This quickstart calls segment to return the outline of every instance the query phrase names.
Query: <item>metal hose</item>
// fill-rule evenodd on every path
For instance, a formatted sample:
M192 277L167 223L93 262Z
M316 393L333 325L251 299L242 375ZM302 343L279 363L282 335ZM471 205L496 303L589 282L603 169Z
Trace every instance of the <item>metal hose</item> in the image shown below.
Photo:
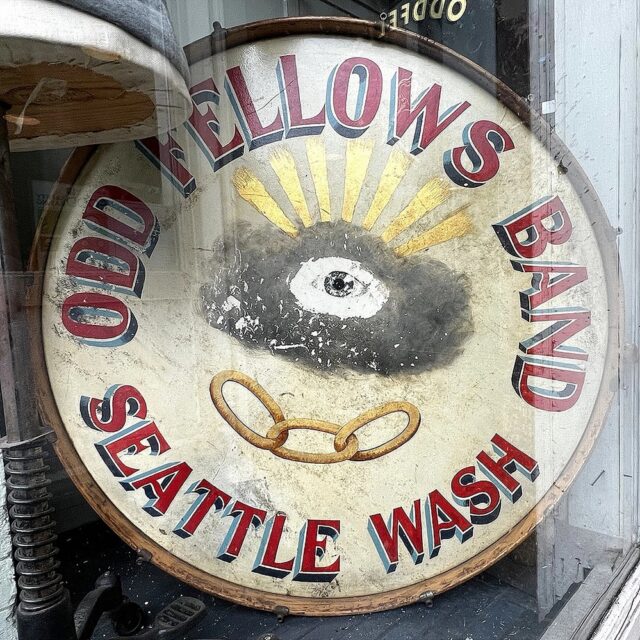
M19 607L26 612L35 612L48 608L60 601L64 595L64 587L59 569L60 564L56 557L58 553L56 545L55 522L52 518L53 508L49 503L51 495L48 489L50 482L45 475L49 468L45 463L46 453L42 446L31 446L14 447L5 451L4 456L7 485L7 501L10 507L11 531L19 590Z

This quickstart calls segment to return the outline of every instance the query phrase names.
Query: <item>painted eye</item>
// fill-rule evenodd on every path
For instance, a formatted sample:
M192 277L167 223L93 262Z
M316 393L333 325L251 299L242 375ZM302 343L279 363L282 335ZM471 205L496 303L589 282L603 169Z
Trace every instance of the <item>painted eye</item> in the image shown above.
M324 278L324 287L326 292L330 295L338 297L342 297L353 294L355 284L362 284L349 274L341 271L334 271Z
M369 318L375 315L383 306L389 296L388 288L357 261L339 257L328 257L316 259L312 258L301 264L300 268L289 284L290 290L299 306L309 312L332 315L343 319L356 317Z
M355 229L344 222L311 226L294 239L268 227L234 236L230 252L223 242L215 247L211 264L211 277L201 288L203 314L210 325L243 342L246 346L267 349L275 356L321 370L344 368L367 373L396 374L429 370L448 364L460 353L462 344L470 332L468 281L443 264L426 256L410 256L400 260L382 242L367 231Z

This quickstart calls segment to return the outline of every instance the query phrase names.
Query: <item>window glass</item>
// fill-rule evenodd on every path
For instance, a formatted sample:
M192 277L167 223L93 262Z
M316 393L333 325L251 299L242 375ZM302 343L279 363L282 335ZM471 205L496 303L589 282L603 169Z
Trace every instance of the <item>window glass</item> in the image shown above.
M637 6L626 1L609 21L576 2L466 0L311 0L111 2L98 9L81 0L51 3L55 34L28 24L43 2L18 0L11 29L0 27L8 57L0 54L0 93L11 171L3 173L0 201L3 300L0 369L8 510L0 537L16 558L0 591L8 611L21 602L7 638L70 625L70 609L112 612L85 618L84 638L114 638L177 624L176 638L422 638L426 624L434 638L489 640L589 637L636 562L637 518L637 229ZM98 585L108 586L111 605L79 604Z

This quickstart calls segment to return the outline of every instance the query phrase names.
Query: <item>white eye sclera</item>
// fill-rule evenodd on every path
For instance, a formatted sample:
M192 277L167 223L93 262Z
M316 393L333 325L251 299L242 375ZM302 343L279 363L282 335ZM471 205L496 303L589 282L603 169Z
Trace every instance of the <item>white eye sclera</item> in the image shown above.
M386 286L378 280L358 262L341 257L327 257L316 259L310 259L303 263L289 285L298 305L309 312L332 315L344 319L355 317L368 318L376 314L382 307L389 297L389 292Z

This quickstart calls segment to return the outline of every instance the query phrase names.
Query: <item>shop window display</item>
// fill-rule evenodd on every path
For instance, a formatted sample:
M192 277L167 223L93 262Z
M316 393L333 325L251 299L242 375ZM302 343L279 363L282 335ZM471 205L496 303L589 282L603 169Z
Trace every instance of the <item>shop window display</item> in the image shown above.
M635 314L636 238L633 220L637 75L629 49L607 50L607 42L632 42L637 16L598 31L578 6L536 2L300 2L158 4L162 20L129 34L147 55L138 68L153 70L152 83L130 73L132 97L113 123L93 104L94 123L64 115L65 96L72 109L91 113L87 86L14 67L6 77L34 81L30 92L3 87L17 212L6 206L4 243L10 349L3 370L7 479L15 549L34 520L22 508L19 477L54 478L51 498L30 496L43 530L57 532L61 563L41 565L40 579L19 579L19 638L30 638L32 620L53 608L68 637L182 637L419 637L479 639L591 637L636 562ZM98 74L127 65L131 48L107 58L103 43L77 39L78 67ZM136 9L113 21L82 5L22 1L17 4L98 21L120 38ZM135 110L150 120L150 130L135 134ZM51 470L38 461L55 440ZM83 598L74 628L69 613ZM43 550L43 541L27 539L29 549ZM93 88L99 99L123 97ZM612 72L605 81L599 71L607 60ZM68 592L67 608L52 606ZM13 580L6 580L8 611ZM21 149L70 149L20 153ZM61 134L60 120L74 125Z

